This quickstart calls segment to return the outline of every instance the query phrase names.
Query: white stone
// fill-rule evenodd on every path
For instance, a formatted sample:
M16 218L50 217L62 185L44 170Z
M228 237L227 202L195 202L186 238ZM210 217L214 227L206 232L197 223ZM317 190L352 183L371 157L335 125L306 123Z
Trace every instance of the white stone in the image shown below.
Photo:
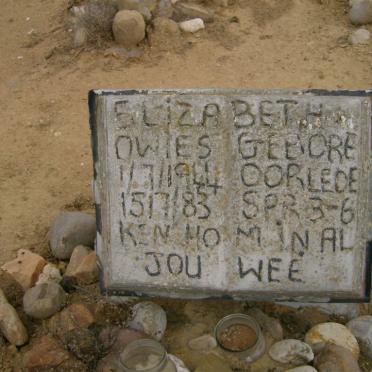
M27 290L23 298L23 304L24 310L26 314L34 318L39 319L45 319L50 317L56 313L64 306L67 296L62 287L58 284L54 282L47 282L38 285Z
M317 371L314 367L310 366L301 366L294 368L284 371L287 372L317 372Z
M184 362L177 357L171 354L168 354L169 359L173 362L176 368L176 372L190 372L188 368L187 369L184 363Z
M360 351L358 343L356 339L349 329L343 325L338 323L330 322L319 324L313 327L306 333L305 338L305 342L311 346L316 353L320 350L324 348L327 343L331 343L345 348L351 351L355 358L358 359Z
M212 335L206 334L199 337L190 340L188 343L189 348L193 350L200 351L208 351L216 347L217 346L217 342L215 338Z
M366 316L361 316L348 322L346 326L352 333L355 336L359 343L362 353L368 357L368 358L372 359L372 315L364 315Z
M42 273L40 274L38 279L35 285L52 282L57 283L57 284L61 282L62 278L60 271L57 267L51 264L47 264L43 269Z
M350 19L353 24L360 25L367 24L372 22L372 1L370 0L355 0L357 1L353 1L352 6L350 10Z
M281 363L288 363L296 365L300 365L304 363L308 363L314 359L314 353L309 345L299 340L293 339L287 339L274 343L270 349L269 354L272 359Z
M28 334L26 329L13 306L8 303L4 294L0 288L0 333L12 344L17 346L21 346L28 341Z
M368 44L370 39L370 32L367 30L362 28L355 31L350 35L349 39L350 43L354 45L357 44Z
M179 26L182 31L187 32L194 33L205 28L204 21L200 18L196 18L194 19L193 19L185 21L179 23Z
M166 329L167 323L167 319L166 314L162 307L152 302L142 302L135 305L131 309L131 314L128 321L127 326L133 329L137 330L142 331L158 340L161 340L163 336Z

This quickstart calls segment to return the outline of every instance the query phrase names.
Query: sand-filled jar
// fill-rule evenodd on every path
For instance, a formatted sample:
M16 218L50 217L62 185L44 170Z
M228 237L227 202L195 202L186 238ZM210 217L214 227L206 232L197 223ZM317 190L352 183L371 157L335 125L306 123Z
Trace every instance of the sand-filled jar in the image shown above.
M263 334L259 325L253 317L243 314L231 314L221 319L217 324L215 328L215 337L220 348L225 352L234 356L245 362L250 363L258 359L265 351L265 340Z
M157 341L149 339L141 339L132 342L126 346L120 355L120 367L123 372L136 372L140 371L145 372L176 372L176 368L173 362L168 357L165 348Z

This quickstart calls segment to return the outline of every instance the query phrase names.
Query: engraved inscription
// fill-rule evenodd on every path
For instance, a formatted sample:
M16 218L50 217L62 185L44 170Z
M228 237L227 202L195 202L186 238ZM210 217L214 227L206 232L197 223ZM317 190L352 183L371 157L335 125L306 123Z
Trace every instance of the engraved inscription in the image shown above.
M100 97L104 108L101 131L104 135L100 150L106 160L101 160L99 179L102 186L100 199L104 200L103 243L102 258L109 266L108 280L116 287L143 292L177 295L178 291L193 291L197 295L220 295L232 293L238 296L248 296L251 292L296 294L337 293L358 297L363 286L366 234L363 220L366 216L368 175L367 170L370 104L369 100L358 96L324 96L293 94L202 94L186 91L182 94L159 94L109 95Z

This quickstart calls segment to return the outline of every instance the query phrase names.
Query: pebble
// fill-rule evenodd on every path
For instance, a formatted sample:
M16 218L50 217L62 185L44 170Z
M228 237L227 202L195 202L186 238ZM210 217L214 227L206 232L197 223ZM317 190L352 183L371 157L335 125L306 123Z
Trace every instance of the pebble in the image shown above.
M60 346L56 340L48 336L43 336L30 350L25 353L24 358L24 364L28 372L29 371L44 371L48 370L69 371L79 371L77 370L85 371L86 369L82 363L75 360L70 354L70 353Z
M203 20L199 18L196 18L194 19L182 22L179 23L179 26L182 31L187 32L194 33L205 28Z
M77 328L88 328L95 323L94 317L91 311L83 304L72 304L60 312L56 314L50 319L49 324L49 328L52 334L59 338L60 340L64 340L66 333Z
M327 344L319 354L317 354L314 360L314 365L316 369L320 372L361 372L357 361L353 355L349 350L337 345L333 344Z
M310 366L301 366L294 368L284 371L287 372L317 372L317 371L314 367Z
M372 359L372 315L364 315L366 316L361 316L348 322L346 326L352 333L355 336L359 343L362 353L369 358Z
M349 39L350 43L354 45L359 44L368 44L370 39L370 32L367 30L362 28L355 31L350 35Z
M33 286L36 282L45 265L47 264L43 257L28 250L21 249L17 253L17 258L11 261L4 264L1 268L12 276L22 287L25 290Z
M45 319L50 317L56 313L64 306L66 299L66 294L62 288L59 284L52 282L47 283L43 283L36 286L27 290L24 296L23 301L23 305L25 313L30 316L37 319Z
M131 309L131 313L130 318L127 324L128 327L136 330L141 331L151 336L157 340L161 340L165 332L167 324L167 319L166 314L162 307L152 302L141 302L134 305Z
M139 12L147 22L151 20L152 16L152 11L154 11L156 7L156 2L152 2L148 1L145 3L144 1L134 0L117 0L117 4L119 11L124 10L134 10Z
M99 349L97 340L93 332L86 328L76 328L66 333L64 340L66 348L76 357L86 363L92 365L98 360L99 356Z
M319 351L328 343L336 344L345 348L351 351L355 358L358 359L360 351L358 343L356 339L352 333L343 325L338 323L330 322L319 324L313 327L306 333L305 338L305 342L310 345L315 353Z
M269 333L273 338L275 340L279 341L283 339L283 329L281 324L279 320L275 318L269 316L262 311L258 308L252 308L247 311L247 314L253 317L259 324L263 331Z
M86 285L94 283L98 280L98 270L96 257L96 253L92 251L87 247L80 245L75 247L71 256L70 261L66 269L64 276L65 278L69 278L73 280L80 285Z
M176 368L176 372L190 372L189 369L187 369L183 361L177 357L171 354L167 354L169 359L173 362Z
M94 217L85 213L79 212L64 212L55 218L49 232L49 239L51 251L56 258L61 259L69 259L75 247L79 245L85 245L83 246L93 247L96 233L96 223Z
M1 269L0 270L0 288L3 292L9 303L13 305L14 306L18 306L22 304L23 294L24 296L24 290L20 284L8 273Z
M281 363L287 363L296 365L300 365L304 363L308 363L314 359L314 353L309 345L299 340L293 339L287 339L275 343L269 350L269 354L272 359Z
M115 14L112 28L115 40L119 44L127 48L134 47L139 43L145 38L145 22L143 16L138 11L134 10L121 10Z
M372 22L372 1L370 0L362 0L360 1L354 1L350 10L350 19L353 24L358 25L362 25L367 24Z
M201 5L178 2L175 6L175 18L177 21L181 21L193 19L198 18L202 19L205 22L213 22L214 18L214 13L210 11Z
M12 344L18 346L25 344L28 340L28 334L26 329L13 306L9 304L2 290L0 288L0 333Z
M215 355L211 353L209 354L208 354L202 358L200 363L195 370L195 372L232 372L232 370L227 362L216 355Z
M190 340L188 343L189 348L196 351L201 351L203 352L208 351L216 347L217 346L217 342L215 338L212 335L206 334L199 337Z
M46 264L48 265L44 266L43 270L39 276L38 281L37 279L36 285L40 284L54 282L52 283L57 283L57 284L61 282L62 278L60 271L57 267L51 264Z

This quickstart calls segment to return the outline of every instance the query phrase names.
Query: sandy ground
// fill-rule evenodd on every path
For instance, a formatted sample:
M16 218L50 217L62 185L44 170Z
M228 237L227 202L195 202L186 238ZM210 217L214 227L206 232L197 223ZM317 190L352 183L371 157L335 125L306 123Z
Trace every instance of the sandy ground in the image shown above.
M347 37L355 29L348 21L346 0L236 0L226 9L217 9L217 20L198 35L185 38L181 49L165 51L147 45L145 55L137 60L129 61L111 56L105 58L103 50L91 48L84 50L71 49L70 35L63 27L69 1L59 0L2 0L0 16L0 108L1 112L0 135L0 265L13 257L19 248L31 249L48 257L47 232L52 219L63 209L79 209L92 211L91 188L92 169L87 99L87 92L93 88L227 87L240 88L302 88L359 89L372 87L371 45L353 47L347 43Z

